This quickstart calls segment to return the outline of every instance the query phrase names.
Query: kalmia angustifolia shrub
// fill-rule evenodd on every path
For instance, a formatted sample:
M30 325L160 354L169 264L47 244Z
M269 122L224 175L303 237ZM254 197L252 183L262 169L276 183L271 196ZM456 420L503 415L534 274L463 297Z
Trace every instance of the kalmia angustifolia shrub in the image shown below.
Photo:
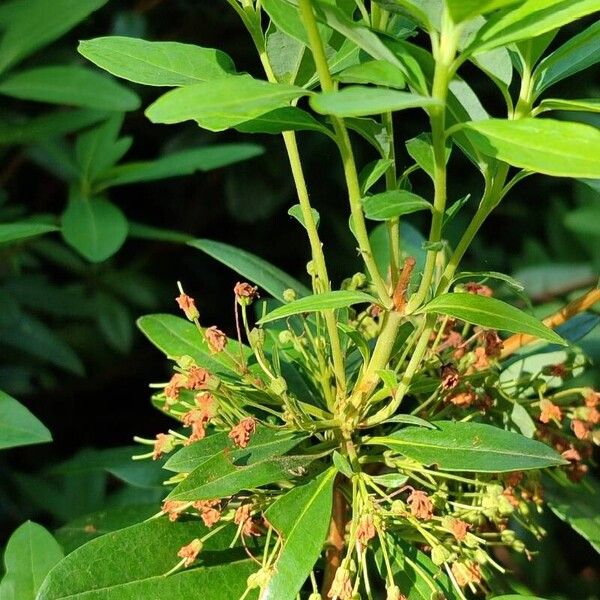
M590 290L544 322L495 297L501 288L520 293L519 283L497 272L460 273L460 263L486 217L530 173L587 179L600 177L600 132L586 124L537 117L550 110L597 110L597 100L538 99L554 83L590 65L585 52L599 42L596 23L542 58L560 27L600 9L597 1L458 1L228 0L255 42L264 77L238 73L223 52L185 45L120 38L102 38L81 43L81 54L114 74L144 84L175 87L147 108L146 115L157 124L193 120L211 132L234 128L247 133L282 133L299 204L290 209L309 235L311 289L255 256L215 241L199 240L190 244L237 270L243 279L232 291L238 334L229 338L215 325L203 324L200 305L181 288L177 301L188 321L169 315L144 316L139 327L175 362L172 379L155 385L154 405L175 419L173 429L141 442L153 447L141 458L165 460L169 492L156 519L92 542L66 558L42 587L41 598L74 597L88 589L117 591L124 581L142 597L237 599L454 599L510 593L516 590L506 549L527 554L526 535L544 536L537 516L544 508L544 494L574 499L573 483L584 479L599 432L598 392L571 382L586 361L569 341L581 335L572 329L553 331L600 300L599 290ZM333 290L326 261L327 243L319 238L319 217L310 202L297 143L298 130L319 131L333 140L339 150L350 210L350 226L364 268ZM445 227L467 201L448 202L449 155L464 154L482 174L485 187L476 210L454 249L444 240ZM506 119L490 118L463 76L468 61L493 79L506 106ZM107 567L86 566L87 582L65 583L67 569L100 555L116 567L122 552L134 552L136 575L115 576ZM406 141L401 124L420 108L429 117L430 130ZM358 133L371 145L373 162L357 168L350 134ZM421 210L430 219L429 238L423 241L403 217ZM411 179L418 171L430 176L434 191L428 199L412 192ZM395 157L405 143L409 161ZM429 36L429 51L414 43ZM336 168L326 156L322 168ZM383 222L371 230L366 220Z

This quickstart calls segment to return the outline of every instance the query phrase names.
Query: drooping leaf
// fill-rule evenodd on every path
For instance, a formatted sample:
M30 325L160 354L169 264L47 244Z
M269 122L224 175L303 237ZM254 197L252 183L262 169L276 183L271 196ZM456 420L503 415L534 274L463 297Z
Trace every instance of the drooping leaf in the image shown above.
M433 421L436 430L414 427L404 428L385 437L376 437L369 440L370 444L384 445L426 465L436 465L442 470L476 472L506 472L518 470L538 469L566 464L566 461L549 446L518 434L485 424L470 422Z
M136 110L140 105L140 100L135 93L103 74L78 66L46 66L18 72L0 81L0 93L14 98L104 110L121 111L129 111Z
M31 521L27 521L13 532L7 543L4 558L6 573L0 584L0 597L9 600L33 600L47 574L63 557L63 551L52 535L43 527Z
M340 117L356 117L372 115L418 107L430 107L440 105L436 99L415 94L384 88L378 88L354 86L349 86L340 91L332 92L325 92L311 97L310 102L313 109L322 114L334 115Z
M211 590L211 600L229 600L240 597L246 589L246 579L257 566L238 550L226 550L235 533L229 528L207 540L199 557L199 568L189 568L165 578L165 574L178 563L177 553L181 547L206 534L208 530L196 520L171 523L165 518L142 523L96 538L72 552L56 566L44 582L39 592L38 600L130 600L134 598L192 598L198 596L198 590ZM247 598L256 600L258 594L250 594Z
M262 147L255 144L241 143L239 144L217 144L209 146L175 152L154 160L121 164L106 171L99 182L99 188L103 189L109 187L189 175L197 171L207 171L219 168L261 155L264 151Z
M128 229L127 219L120 209L110 202L104 199L87 198L77 194L72 194L67 207L62 216L62 234L65 241L87 259L92 262L102 262L118 251L125 241Z
M308 296L311 292L300 282L266 261L248 252L220 242L206 239L198 239L188 244L202 251L235 271L244 278L257 285L277 299L283 301L283 292L287 289L292 289L300 296Z
M171 87L183 86L230 76L235 73L235 67L229 56L219 50L174 42L161 42L118 36L110 36L81 41L78 47L79 53L98 66L116 76L137 83L146 85Z
M537 66L533 75L533 89L536 97L549 87L560 81L596 64L600 59L600 45L598 41L600 34L600 21L597 21L580 33L572 38L541 61Z
M588 125L545 119L527 119L509 120L494 119L468 123L466 131L468 139L485 155L496 158L517 167L558 177L600 178L600 156L596 149L600 146L600 131Z
M381 221L424 210L432 210L432 206L428 201L413 193L406 190L392 190L369 196L363 199L363 208L365 212L365 216L369 219Z
M294 478L296 470L307 466L315 458L308 456L293 456L273 457L247 465L243 464L239 465L234 464L228 452L223 451L200 465L189 474L185 480L175 487L168 496L168 500L187 501L220 498L232 495L244 490L250 490L265 485Z
M559 481L547 477L544 483L544 497L552 511L591 544L594 549L600 553L600 482L591 475L587 476L579 483L572 482L562 474L557 474Z
M58 230L57 226L42 223L30 222L0 223L0 245L17 242Z
M18 121L0 121L0 144L26 144L71 133L103 120L110 114L104 111L88 109L76 109L68 111L61 110L30 119Z
M232 369L231 363L220 360L221 354L211 355L200 333L194 324L182 318L168 314L156 314L140 317L137 322L139 328L149 340L169 358L177 359L183 356L189 356L199 365L215 374L224 373L230 373ZM228 342L233 344L233 340Z
M515 307L497 299L469 293L448 293L436 297L419 310L422 312L448 315L470 323L491 329L503 330L512 332L529 334L550 342L565 345L565 341L552 330L535 318Z
M255 79L248 75L241 75L190 85L167 92L146 109L146 114L152 122L172 124L194 119L201 127L213 131L221 131L257 117L272 110L289 105L291 101L309 93L301 88L285 84L277 84Z
M500 12L492 16L476 35L464 52L468 54L475 54L501 46L505 46L513 42L533 38L572 22L577 19L600 10L600 3L596 0L527 0L514 9Z
M451 16L454 22L458 23L465 20L497 10L522 1L523 0L447 0L446 3Z
M335 469L329 469L309 484L293 489L273 503L266 512L265 516L282 538L281 550L274 565L275 570L261 594L261 600L279 600L285 598L293 598L298 594L320 555L329 527L332 504L333 483L336 473Z
M55 531L56 538L68 554L77 548L98 537L144 521L158 512L156 503L149 504L138 504L110 507L94 513L73 519Z
M306 225L303 214L301 208L299 204L294 204L288 211L288 215L294 217L306 230ZM317 210L313 208L311 208L312 217L317 227L319 226L320 216Z
M52 10L48 11L48 4L46 0L30 0L14 6L14 10L7 21L7 28L0 42L0 73L15 64L36 50L48 44L69 30L97 9L106 4L107 0L55 0L52 4Z
M402 89L407 86L401 70L397 67L384 60L370 60L347 68L336 74L335 79L343 83L366 84Z
M234 462L243 460L243 464L249 465L276 456L281 456L299 444L306 436L289 432L272 429L259 425L250 439L248 446L242 449L235 446L225 432L216 433L181 449L171 456L165 465L165 469L179 473L192 471L200 465L226 449Z
M304 313L343 308L360 303L377 303L376 299L368 294L359 291L345 290L335 290L337 291L326 292L301 298L277 308L268 313L268 314L257 322L262 324L290 316Z
M24 406L12 397L0 390L0 449L47 442L53 441L50 431Z

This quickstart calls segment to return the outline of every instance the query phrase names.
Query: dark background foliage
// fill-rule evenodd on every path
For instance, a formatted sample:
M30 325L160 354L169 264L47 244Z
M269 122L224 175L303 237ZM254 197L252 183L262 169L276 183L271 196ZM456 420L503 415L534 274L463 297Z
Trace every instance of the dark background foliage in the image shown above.
M106 448L131 444L133 434L151 437L170 426L168 420L150 406L148 383L169 377L165 361L134 328L134 318L150 312L175 312L176 281L180 280L198 303L203 323L216 324L233 336L233 289L237 275L200 253L181 244L131 239L110 260L92 265L65 248L58 234L0 249L0 289L10 289L28 309L75 350L85 368L79 376L60 369L34 352L0 342L0 388L17 397L48 426L55 443L0 453L0 537L2 541L22 520L33 517L51 526L102 506L104 498L119 486L111 479L87 473L75 475L70 483L44 475L50 466L86 448ZM251 251L303 279L308 253L302 230L286 211L296 201L280 137L262 136L257 141L267 149L265 155L229 168L178 178L117 188L110 197L132 220L229 243ZM600 211L595 225L572 216L591 210L594 191L580 183L534 175L516 189L485 225L465 261L464 270L495 270L511 273L524 282L540 316L552 311L581 286L594 283L600 262ZM187 42L224 49L240 69L260 73L252 46L233 13L224 2L199 2L192 0L124 0L110 2L61 39L28 59L25 66L77 61L76 40L114 34ZM347 209L337 152L331 142L311 133L301 133L302 155L314 204L322 216L322 236L335 284L358 269L353 241L347 230ZM29 147L0 147L0 222L47 213L60 214L65 204L66 186L38 161ZM553 518L543 517L551 536L544 550L545 561L519 567L541 592L568 590L571 577L578 573L581 591L566 591L570 599L599 583L600 572L593 551L574 534L568 533ZM140 110L127 114L122 131L135 139L127 160L146 160L179 148L242 139L236 133L208 134L189 123L173 127L151 125ZM481 188L480 176L456 153L451 160L450 199L473 195L448 232L450 243L467 223ZM94 299L100 291L116 295L125 307L122 336L116 341L102 334ZM492 83L473 67L463 72L491 114L500 116L503 109ZM561 84L563 97L594 97L599 86L588 71ZM394 123L403 140L416 135L428 126L418 111L407 111ZM46 108L34 103L2 98L3 109L36 115ZM600 360L600 335L584 338L583 346L593 360ZM53 299L52 292L75 284L82 286L83 294ZM162 90L140 87L137 91L145 107ZM373 160L368 148L355 139L359 165ZM554 45L577 32L584 22L562 30ZM431 195L428 180L414 181L420 194ZM598 115L569 115L598 125ZM599 382L598 372L593 367L586 376L590 383ZM0 304L3 318L10 320L10 305ZM408 162L404 149L398 147L399 163ZM148 500L156 498L156 490L144 490ZM567 558L561 552L567 544L574 549ZM421 229L425 224L412 217L410 222Z

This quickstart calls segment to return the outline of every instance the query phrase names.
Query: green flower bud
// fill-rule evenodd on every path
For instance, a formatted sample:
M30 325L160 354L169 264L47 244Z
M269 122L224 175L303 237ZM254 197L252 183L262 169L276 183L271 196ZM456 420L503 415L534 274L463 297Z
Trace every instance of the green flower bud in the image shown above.
M509 529L505 529L505 530L501 532L501 539L502 543L509 545L513 544L514 543L516 539L516 535L514 531Z
M431 559L434 564L438 566L442 565L445 562L450 558L451 554L447 549L440 545L437 545L432 548L431 555Z
M312 260L308 262L306 266L307 273L312 276L315 275L316 275L316 269L314 263Z
M367 283L367 278L364 273L359 272L354 274L351 279L351 283L352 289L358 289L364 287Z
M406 512L405 507L403 502L399 500L394 500L391 504L391 512L396 515L400 515L405 513Z
M482 565L487 563L488 561L488 557L486 553L481 549L477 549L474 554L474 559L478 564Z
M309 596L308 600L323 600L321 595L319 593L315 592Z
M182 370L187 371L196 365L194 360L191 356L185 355L181 355L176 361L176 363Z
M288 330L284 330L278 333L278 340L280 344L285 345L292 343L294 338L293 334Z
M520 553L524 552L525 548L526 548L524 543L523 541L516 539L512 545L512 547L516 552Z
M283 290L283 298L285 302L291 302L297 299L297 295L296 291L290 288Z
M269 387L271 391L275 394L279 396L283 395L287 390L287 385L286 380L282 377L277 377L270 382Z

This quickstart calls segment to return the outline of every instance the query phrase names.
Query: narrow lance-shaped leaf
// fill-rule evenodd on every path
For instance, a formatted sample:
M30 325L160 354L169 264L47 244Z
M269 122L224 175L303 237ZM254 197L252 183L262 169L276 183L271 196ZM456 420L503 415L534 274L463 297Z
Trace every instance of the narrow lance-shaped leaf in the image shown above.
M500 8L503 8L523 0L446 0L446 4L452 18L455 23L494 11Z
M491 329L504 330L516 333L525 333L553 343L566 345L565 341L557 334L537 319L515 307L497 299L466 293L448 293L437 297L421 308L419 312L440 314L451 316L467 322Z
M198 249L234 270L242 277L259 286L278 300L284 301L283 292L287 289L292 289L300 296L307 296L311 293L309 289L297 280L261 258L248 252L221 242L205 239L198 239L188 244L193 247Z
M235 466L228 452L223 451L203 463L188 475L186 479L175 488L168 496L168 500L190 501L219 498L230 496L244 490L249 490L269 484L294 478L294 473L297 468L306 466L315 458L307 456L289 456L270 458L248 465Z
M343 308L356 304L363 303L376 304L377 300L368 294L359 291L345 290L338 290L305 297L294 301L275 309L262 318L259 322L261 324L298 314Z
M358 117L383 113L418 107L430 107L439 105L439 101L433 98L410 93L383 88L377 88L354 86L349 86L340 91L334 92L325 92L311 97L310 103L314 110L322 114L328 114L343 117Z
M2 391L0 391L0 449L26 445L42 443L52 441L51 435L47 428L24 406L16 400Z
M597 150L600 145L600 130L585 124L545 119L528 119L508 120L493 119L466 124L466 135L481 153L520 168L549 175L561 177L600 178L600 154Z
M538 469L566 464L565 460L551 448L543 443L532 440L521 435L486 424L443 421L432 422L437 426L436 430L413 427L404 428L388 436L372 438L368 443L386 446L410 458L427 465L437 465L440 470L495 473L521 470Z
M154 86L183 86L230 76L235 73L235 67L230 57L222 51L179 42L159 42L120 36L110 36L81 41L78 48L79 53L98 66L116 76L137 83Z
M329 469L309 484L293 489L273 503L265 513L265 517L282 539L281 550L274 565L274 571L261 595L261 600L281 600L285 598L294 598L300 591L320 555L328 531L332 506L332 495L334 478L336 473L335 469Z
M14 532L8 541L4 555L6 573L0 584L0 598L8 600L30 600L36 597L36 594L48 572L63 558L63 551L52 535L43 527L31 521L27 521Z
M193 598L198 596L198 590L210 590L210 600L230 600L240 597L246 589L246 579L256 568L256 564L247 558L244 552L238 549L226 550L235 534L235 529L227 528L206 540L196 563L202 568L190 568L165 577L166 573L174 567L179 560L177 554L181 547L207 534L208 530L196 520L183 521L172 523L164 518L147 521L95 539L77 549L62 560L52 571L42 585L38 596L38 600L124 600L138 598ZM256 600L258 594L254 592L246 596L246 600Z
M537 66L533 75L533 89L536 96L552 85L593 65L600 61L600 21L597 21L582 32L572 38L541 61Z
M240 75L187 86L170 91L163 95L146 110L146 114L152 122L172 124L195 119L201 127L213 131L221 131L257 117L272 110L288 105L293 100L310 93L299 87L284 84L272 83L255 79L248 75Z
M49 66L35 68L17 73L4 79L0 84L0 93L9 96L21 99L114 111L129 111L137 109L140 105L140 100L136 94L124 86L105 75L82 67L74 66Z
M600 112L600 99L596 98L582 99L557 99L549 98L543 100L535 110L535 113L538 114L549 111L562 111L585 112L591 112L596 113Z
M0 244L4 244L16 242L39 236L40 235L58 230L57 226L42 223L28 222L18 222L14 223L6 223L0 224Z

